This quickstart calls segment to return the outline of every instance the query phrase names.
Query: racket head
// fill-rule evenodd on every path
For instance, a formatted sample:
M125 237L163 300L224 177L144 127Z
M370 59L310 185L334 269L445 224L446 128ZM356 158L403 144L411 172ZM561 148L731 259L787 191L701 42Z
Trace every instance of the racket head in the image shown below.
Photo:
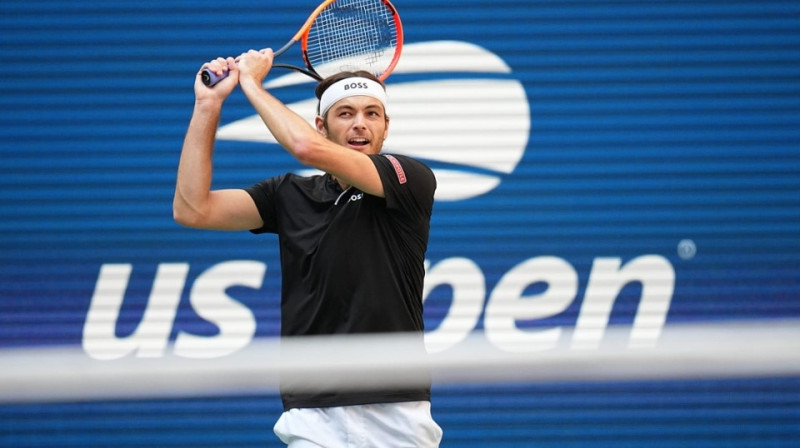
M343 71L366 70L382 81L390 75L399 61L403 45L403 33L401 20L395 7L387 0L336 0L325 2L308 21L302 36L302 56L308 69L324 78Z

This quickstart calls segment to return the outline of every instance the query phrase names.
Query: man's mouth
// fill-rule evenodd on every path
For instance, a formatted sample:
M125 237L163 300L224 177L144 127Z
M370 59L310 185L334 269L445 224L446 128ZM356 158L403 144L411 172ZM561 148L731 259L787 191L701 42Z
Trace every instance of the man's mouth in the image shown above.
M348 140L348 145L352 147L363 147L369 145L370 141L370 140L360 137L356 137L358 138L352 138Z

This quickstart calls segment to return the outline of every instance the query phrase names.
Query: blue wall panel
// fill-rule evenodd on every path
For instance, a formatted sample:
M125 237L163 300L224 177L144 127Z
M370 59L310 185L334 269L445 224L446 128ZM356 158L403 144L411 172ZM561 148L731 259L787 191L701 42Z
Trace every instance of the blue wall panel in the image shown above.
M800 3L793 1L460 1L396 0L405 26L407 50L402 65L436 42L450 41L479 47L474 66L400 70L388 80L402 104L404 87L414 86L436 95L432 82L482 82L521 87L522 95L482 100L472 91L443 102L432 98L420 118L398 106L398 137L410 137L400 129L400 117L419 120L419 133L432 141L426 161L439 173L452 171L473 179L497 179L497 186L462 199L437 197L428 256L432 270L455 258L472 260L485 287L481 311L505 276L524 261L546 256L561 258L579 274L575 299L564 312L536 322L518 322L519 328L575 324L597 259L618 258L623 265L648 254L664 259L676 274L665 323L800 317ZM277 335L280 270L274 237L182 229L171 220L171 203L179 151L193 105L192 80L202 61L254 47L281 45L302 21L315 2L236 0L214 7L181 0L5 2L0 5L0 54L5 65L0 111L0 348L80 344L102 266L130 264L132 271L115 331L120 338L136 332L160 265L186 263L190 270L168 340L182 331L214 337L217 326L201 318L189 303L190 286L209 269L232 260L255 260L267 266L261 289L235 288L231 296L254 313L257 337ZM446 431L444 446L521 446L786 447L800 445L800 385L798 378L456 387L436 386L433 412ZM50 404L7 404L0 406L0 446L277 446L270 429L281 409L277 396ZM267 176L302 168L273 144L225 138L217 145L214 187L245 187ZM453 284L441 284L426 297L426 325L430 333L440 328L453 304ZM463 106L458 119L477 120L471 135L497 143L476 148L438 122L447 104ZM621 289L609 321L613 325L630 325L643 290L634 282ZM223 127L254 115L243 96L235 92L226 105ZM525 143L508 170L482 165L513 153L503 142L520 137ZM273 89L287 103L310 99L310 83ZM523 103L530 119L517 126L519 115L503 112ZM492 57L501 60L508 70L486 69ZM482 310L473 328L485 329ZM525 294L541 294L533 283ZM455 191L467 186L448 181Z

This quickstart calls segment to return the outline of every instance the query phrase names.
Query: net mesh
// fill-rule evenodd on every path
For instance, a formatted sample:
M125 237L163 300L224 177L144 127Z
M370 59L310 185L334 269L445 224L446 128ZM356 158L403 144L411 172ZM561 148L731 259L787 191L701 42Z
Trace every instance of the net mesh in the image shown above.
M381 0L340 0L333 3L323 10L315 20L306 37L306 59L323 78L342 71L365 70L379 77L391 66L398 44L399 35L393 11Z

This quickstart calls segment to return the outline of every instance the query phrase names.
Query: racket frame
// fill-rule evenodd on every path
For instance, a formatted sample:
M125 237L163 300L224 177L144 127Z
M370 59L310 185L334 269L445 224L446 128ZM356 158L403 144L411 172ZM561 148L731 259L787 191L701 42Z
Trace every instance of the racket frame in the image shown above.
M302 41L301 45L302 57L306 67L305 69L292 65L280 63L274 63L273 67L289 69L299 72L319 81L322 80L322 76L318 74L309 60L307 45L309 33L316 19L326 8L337 0L325 0L311 13L304 23L293 37L281 47L272 54L274 59L284 53L296 43ZM392 60L385 70L377 76L379 80L383 81L390 75L399 61L403 45L403 29L399 14L393 4L387 0L380 0L390 11L393 17L395 23L396 33L396 46ZM202 80L205 85L211 87L222 79L227 77L227 71L221 78L206 69L202 72Z

